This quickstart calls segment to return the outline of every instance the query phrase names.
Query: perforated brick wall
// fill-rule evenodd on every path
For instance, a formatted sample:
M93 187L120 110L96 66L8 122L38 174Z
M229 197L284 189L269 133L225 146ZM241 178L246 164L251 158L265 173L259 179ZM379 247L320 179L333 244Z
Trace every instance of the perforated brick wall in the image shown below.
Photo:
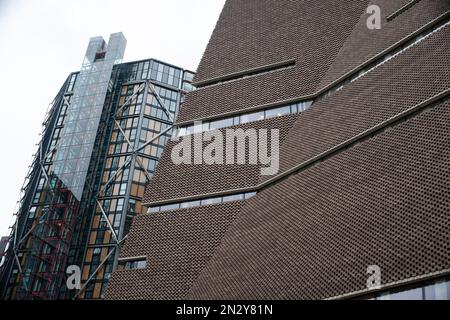
M340 154L260 193L246 204L223 239L220 246L190 291L188 299L321 299L365 289L368 265L378 265L382 271L382 284L389 283L450 268L450 195L450 103L447 102Z
M391 60L346 87L328 98L315 103L312 108L301 114L282 145L280 153L280 171L282 172L315 156L340 143L441 92L450 87L450 26L448 26ZM269 178L261 176L262 180Z
M234 202L218 205L212 205L193 209L136 216L130 234L121 253L121 257L147 256L147 264L145 269L121 271L116 271L111 278L109 287L106 293L106 299L179 299L185 297L196 278L212 254L237 213L242 206L243 202Z
M369 3L380 6L382 18L380 30L371 30L367 28L367 19L370 15L366 14L361 16L359 21L345 42L336 58L319 85L318 89L324 87L353 69L356 66L363 63L385 49L393 45L429 22L438 17L450 9L450 1L444 0L422 0L404 13L393 20L388 22L386 18L393 13L411 1L409 0L396 1L388 0L374 0Z

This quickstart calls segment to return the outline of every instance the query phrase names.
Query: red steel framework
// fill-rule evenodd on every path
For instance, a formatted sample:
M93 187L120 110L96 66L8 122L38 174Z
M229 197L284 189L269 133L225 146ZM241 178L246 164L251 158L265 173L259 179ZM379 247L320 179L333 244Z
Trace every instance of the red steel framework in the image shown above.
M26 278L32 279L32 283L22 287L18 294L18 298L25 299L57 299L61 291L61 288L66 277L64 267L67 261L71 242L79 209L79 202L68 188L64 187L61 181L58 181L56 187L52 192L52 200L50 205L48 205L45 212L45 220L39 222L32 235L30 246L33 257L29 257L28 262L26 275L22 274L25 279L20 280L27 284Z

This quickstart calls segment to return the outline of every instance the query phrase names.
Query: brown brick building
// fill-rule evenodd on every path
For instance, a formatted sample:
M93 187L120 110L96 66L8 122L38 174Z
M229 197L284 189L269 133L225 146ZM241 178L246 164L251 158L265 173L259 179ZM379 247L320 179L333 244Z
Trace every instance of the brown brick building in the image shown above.
M372 1L350 0L295 1L287 0L227 0L195 76L196 90L188 94L177 120L179 136L192 135L194 121L203 120L203 131L231 128L280 129L280 170L273 176L260 176L260 165L220 165L174 164L170 153L178 141L169 141L153 179L147 187L145 201L150 208L148 214L137 216L121 253L122 268L113 273L106 295L107 299L318 299L355 297L385 299L450 299L450 159L450 0L378 0ZM375 3L381 10L381 29L369 29L367 8ZM377 266L382 286L367 287L369 266Z

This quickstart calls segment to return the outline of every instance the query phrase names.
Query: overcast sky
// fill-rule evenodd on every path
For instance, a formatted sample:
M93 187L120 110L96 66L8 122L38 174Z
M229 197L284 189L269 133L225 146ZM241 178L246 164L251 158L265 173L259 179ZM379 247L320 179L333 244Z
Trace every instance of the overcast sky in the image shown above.
M21 187L29 166L47 108L57 93L68 74L80 68L89 38L95 36L103 36L107 42L110 33L122 31L128 41L124 62L148 58L155 58L188 69L195 71L223 6L226 0L45 0L0 0L0 107L2 112L0 130L1 135L0 176L3 182L0 187L0 236L9 235L9 230Z

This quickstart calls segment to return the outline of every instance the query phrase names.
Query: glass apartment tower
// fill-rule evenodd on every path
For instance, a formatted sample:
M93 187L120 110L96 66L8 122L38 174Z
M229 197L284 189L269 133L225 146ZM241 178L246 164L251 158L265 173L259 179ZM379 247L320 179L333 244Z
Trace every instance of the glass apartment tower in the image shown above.
M20 204L5 253L0 265L0 298L5 299L101 299L107 286L110 275L117 266L117 258L134 216L147 210L141 203L145 187L153 175L165 145L172 133L172 126L186 92L190 90L193 73L160 61L151 59L127 63L121 63L125 51L126 39L122 33L111 34L108 44L100 37L91 38L80 71L70 74L51 105L43 125L41 140L22 189ZM73 273L66 273L70 265L81 272L81 284L77 289L67 289L67 279Z

